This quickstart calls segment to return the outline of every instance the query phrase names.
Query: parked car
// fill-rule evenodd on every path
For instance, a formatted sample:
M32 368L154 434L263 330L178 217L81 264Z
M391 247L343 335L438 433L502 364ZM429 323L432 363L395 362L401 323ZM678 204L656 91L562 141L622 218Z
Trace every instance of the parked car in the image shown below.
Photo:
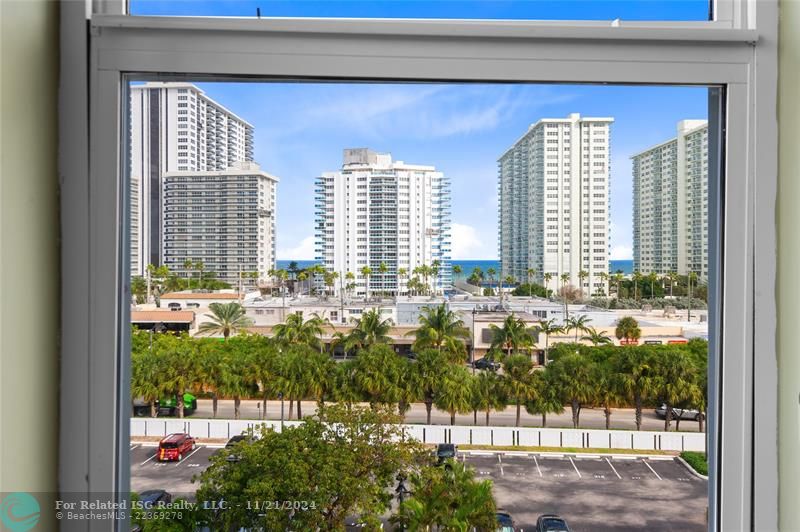
M196 442L194 438L188 434L184 433L174 433L165 437L159 442L158 461L170 461L174 460L181 461L183 457L191 453L196 448Z
M172 311L180 311L182 307L180 303L176 302L170 302L168 305L169 310Z
M243 434L235 435L229 439L224 448L230 451L242 442L248 443L258 438L253 435L253 434L246 432L241 433ZM231 452L228 456L228 461L235 462L239 460L239 455L235 453Z
M177 412L177 396L167 396L155 401L157 415L167 415L174 416ZM133 400L133 405L134 415L138 417L145 417L150 416L150 404L140 397ZM183 394L184 404L184 415L191 415L197 408L197 398L192 394L187 392Z
M673 407L672 412L672 419L690 420L699 421L702 413L693 409L682 409ZM657 416L663 420L666 416L666 404L662 404L654 410Z
M445 443L441 444L438 444L435 455L437 459L437 464L441 464L448 459L456 458L457 454L457 449L455 445L450 443Z
M154 508L168 504L172 501L172 496L169 492L159 489L151 490L144 491L139 494L139 499L145 509Z
M497 527L496 532L515 532L516 530L515 525L513 519L510 514L502 510L496 512Z
M484 357L474 361L473 365L475 369L487 369L493 371L495 371L500 368L500 363L489 359Z
M557 515L551 514L540 515L537 521L536 532L571 532L565 520Z

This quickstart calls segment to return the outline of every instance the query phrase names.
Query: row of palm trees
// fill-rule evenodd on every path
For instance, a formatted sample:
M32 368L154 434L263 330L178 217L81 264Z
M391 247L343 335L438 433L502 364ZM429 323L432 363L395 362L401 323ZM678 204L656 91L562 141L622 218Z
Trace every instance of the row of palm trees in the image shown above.
M613 408L634 406L637 431L641 429L643 405L665 402L668 414L664 430L670 430L672 409L677 406L704 411L706 402L705 358L701 350L675 346L593 347L574 344L559 344L553 351L553 360L543 369L535 367L528 356L516 353L501 356L502 373L486 372L471 374L463 364L454 361L446 349L427 348L418 353L416 361L398 355L387 345L376 342L362 349L354 359L336 363L330 356L306 345L255 335L239 335L225 342L185 336L160 335L150 348L144 333L134 332L131 393L134 398L139 397L152 404L166 394L180 395L186 390L211 394L213 415L217 416L217 402L220 397L234 399L234 418L239 419L241 398L260 396L263 402L262 415L266 416L268 399L285 398L289 400L289 419L302 417L302 401L314 401L320 406L329 400L350 405L361 402L396 406L401 415L406 413L413 403L424 403L428 425L434 407L449 414L453 425L457 414L473 413L473 423L477 424L478 413L484 414L486 426L490 424L490 414L512 405L516 410L516 426L520 426L522 407L531 415L542 415L542 426L547 427L547 414L561 414L566 406L571 409L573 426L580 429L580 413L585 406L602 407L606 418L606 428L610 428Z

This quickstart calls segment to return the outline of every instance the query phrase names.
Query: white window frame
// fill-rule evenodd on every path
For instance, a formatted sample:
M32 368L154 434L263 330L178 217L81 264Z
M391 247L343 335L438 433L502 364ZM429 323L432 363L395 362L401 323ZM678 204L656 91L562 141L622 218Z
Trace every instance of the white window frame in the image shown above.
M775 355L775 210L777 175L777 125L775 116L777 77L777 3L771 0L715 0L715 21L674 23L634 22L290 19L234 19L125 16L123 2L63 1L61 26L60 165L62 188L62 365L60 426L60 490L72 494L114 492L124 497L129 488L128 438L129 384L129 292L127 230L127 185L123 186L126 120L123 112L127 75L155 79L169 72L170 78L200 81L240 76L280 79L300 79L472 81L723 85L728 98L720 104L725 138L724 153L709 153L711 163L724 157L724 185L710 195L723 199L725 218L721 242L714 235L719 205L709 205L712 237L710 260L720 273L710 290L711 369L720 390L710 390L709 462L715 484L709 483L710 530L745 530L756 522L765 529L777 529L777 371ZM63 530L126 530L126 523L61 522ZM760 399L758 417L752 407L756 396ZM725 351L724 365L716 353Z

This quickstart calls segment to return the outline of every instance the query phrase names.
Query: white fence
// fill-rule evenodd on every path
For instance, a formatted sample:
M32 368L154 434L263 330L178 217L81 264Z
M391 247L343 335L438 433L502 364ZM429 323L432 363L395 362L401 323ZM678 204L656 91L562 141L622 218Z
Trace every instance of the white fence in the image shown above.
M448 443L467 445L560 447L579 448L607 448L636 450L705 451L706 433L696 433L581 429L496 427L424 425L403 425L408 436L429 444ZM211 438L226 439L263 424L280 432L281 421L224 420L159 418L131 418L131 437L157 436L161 437L174 432L184 432L198 438ZM300 421L284 421L285 426L298 425Z

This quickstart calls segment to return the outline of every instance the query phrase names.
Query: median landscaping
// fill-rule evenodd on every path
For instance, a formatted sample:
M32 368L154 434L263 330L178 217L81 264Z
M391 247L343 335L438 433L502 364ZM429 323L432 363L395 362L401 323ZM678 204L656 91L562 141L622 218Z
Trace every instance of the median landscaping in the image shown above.
M694 469L698 473L704 476L708 476L708 465L705 453L689 451L680 453L680 457Z

